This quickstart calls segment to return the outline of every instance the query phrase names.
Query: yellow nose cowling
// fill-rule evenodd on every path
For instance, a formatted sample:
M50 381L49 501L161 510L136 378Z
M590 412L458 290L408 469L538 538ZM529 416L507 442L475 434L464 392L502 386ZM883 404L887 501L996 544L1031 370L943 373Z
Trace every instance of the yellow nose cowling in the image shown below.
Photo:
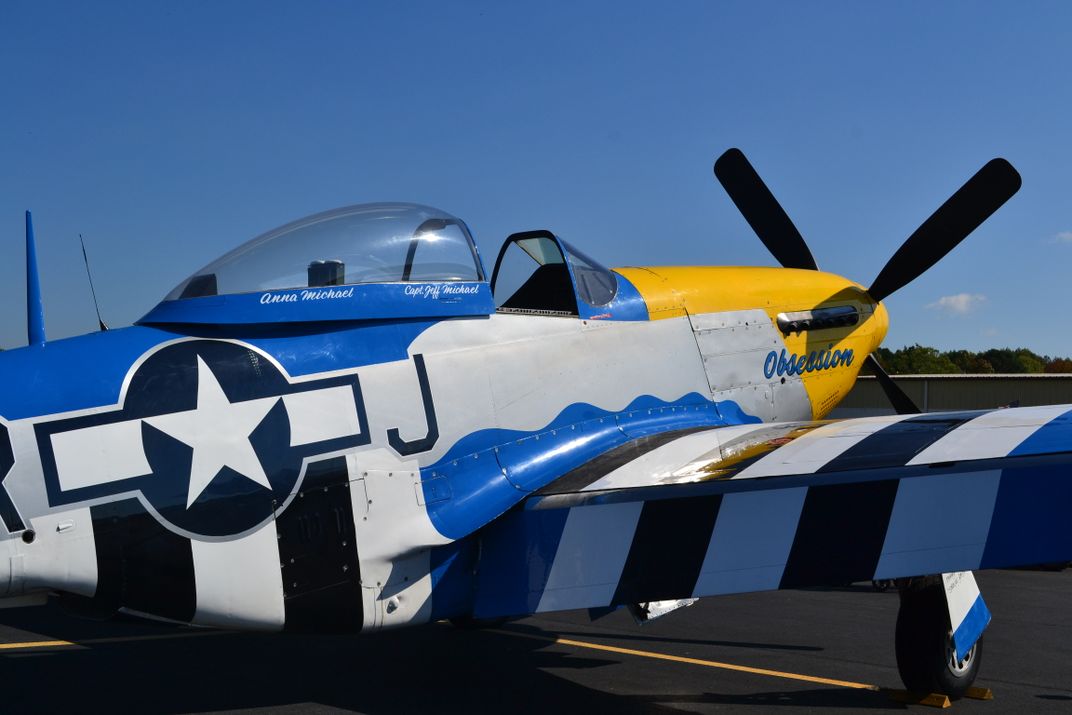
M646 267L614 269L635 286L647 304L650 319L654 320L762 309L775 327L780 316L843 306L855 307L859 318L855 325L809 329L786 333L777 330L783 344L759 350L753 359L766 363L764 372L771 381L801 380L811 403L813 420L824 418L850 390L866 357L880 345L888 329L888 315L884 307L872 299L861 285L837 275L811 270L758 267Z

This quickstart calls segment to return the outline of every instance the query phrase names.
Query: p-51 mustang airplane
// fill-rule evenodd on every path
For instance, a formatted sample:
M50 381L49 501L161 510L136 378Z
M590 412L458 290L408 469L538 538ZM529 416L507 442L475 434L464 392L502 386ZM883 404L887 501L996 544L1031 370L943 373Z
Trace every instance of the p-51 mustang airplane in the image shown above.
M715 163L715 174L782 267L605 268L547 230L513 234L499 253L490 281L464 221L416 204L364 204L311 216L255 238L192 275L133 327L46 343L29 218L27 234L30 346L0 353L0 521L0 594L13 604L51 593L83 613L128 613L221 628L373 631L443 619L482 620L566 609L630 606L643 617L700 596L894 578L903 592L896 639L899 667L908 689L962 694L976 677L981 632L990 619L970 570L1072 559L1066 511L1071 501L1072 406L920 415L871 357L887 331L884 299L934 264L1019 189L1020 177L1005 160L990 161L910 237L868 288L818 269L806 244L741 152L731 149ZM864 363L877 372L901 415L821 422L849 390Z

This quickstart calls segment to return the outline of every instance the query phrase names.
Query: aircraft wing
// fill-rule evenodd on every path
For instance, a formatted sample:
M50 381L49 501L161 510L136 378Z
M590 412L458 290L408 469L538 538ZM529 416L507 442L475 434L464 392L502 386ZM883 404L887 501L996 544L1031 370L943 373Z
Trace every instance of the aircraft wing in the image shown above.
M488 528L482 539L475 616L485 617L810 586L1072 560L1072 405L866 418L827 422L762 424L672 432L633 440L560 477Z

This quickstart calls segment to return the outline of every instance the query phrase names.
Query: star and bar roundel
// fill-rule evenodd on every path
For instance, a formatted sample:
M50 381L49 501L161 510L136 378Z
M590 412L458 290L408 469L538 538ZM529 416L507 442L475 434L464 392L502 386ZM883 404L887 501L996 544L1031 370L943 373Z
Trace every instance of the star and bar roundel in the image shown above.
M292 382L275 362L251 346L230 341L195 339L166 344L146 356L129 374L118 406L91 414L37 423L35 430L50 504L55 507L139 493L150 510L168 527L195 537L228 538L250 531L283 510L298 487L307 460L370 443L367 417L357 374Z

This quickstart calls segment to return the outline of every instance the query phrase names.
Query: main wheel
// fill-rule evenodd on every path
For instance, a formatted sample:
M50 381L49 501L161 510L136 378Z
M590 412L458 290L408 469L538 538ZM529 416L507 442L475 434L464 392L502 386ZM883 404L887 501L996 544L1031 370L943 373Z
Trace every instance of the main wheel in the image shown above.
M902 591L900 608L897 619L895 643L898 668L906 689L915 693L942 693L953 699L961 697L974 682L981 662L982 638L960 659L956 658L944 594L940 583L919 589Z

